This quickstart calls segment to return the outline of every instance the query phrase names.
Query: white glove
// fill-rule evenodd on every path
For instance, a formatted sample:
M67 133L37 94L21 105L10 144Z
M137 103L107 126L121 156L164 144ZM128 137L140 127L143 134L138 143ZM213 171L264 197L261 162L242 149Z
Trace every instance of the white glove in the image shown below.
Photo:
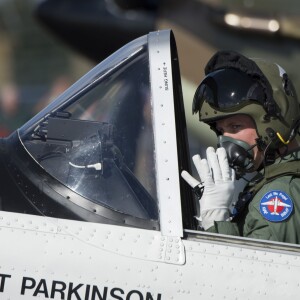
M208 147L206 151L207 159L201 159L199 155L193 156L193 161L200 177L201 183L190 175L187 171L183 171L181 175L186 182L193 188L197 187L204 188L203 194L200 200L200 216L202 220L202 225L205 230L214 225L214 221L224 221L229 219L229 207L232 201L234 193L234 187L235 175L234 170L229 167L226 152L224 148L218 148L215 153L214 147Z

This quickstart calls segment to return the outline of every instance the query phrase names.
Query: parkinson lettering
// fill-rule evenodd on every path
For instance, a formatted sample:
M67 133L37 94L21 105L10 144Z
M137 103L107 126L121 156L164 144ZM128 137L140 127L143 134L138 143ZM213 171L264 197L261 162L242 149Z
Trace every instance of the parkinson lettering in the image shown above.
M52 299L75 300L111 300L115 299L120 300L161 300L163 296L159 293L155 295L150 292L135 290L127 290L117 287L111 287L99 285L93 285L81 283L66 282L58 280L51 280L43 278L42 279L38 279L30 277L23 277L20 283L20 295L25 296L36 297L40 299ZM12 276L7 274L0 274L0 293L9 292L5 290L6 284L8 280L13 280Z

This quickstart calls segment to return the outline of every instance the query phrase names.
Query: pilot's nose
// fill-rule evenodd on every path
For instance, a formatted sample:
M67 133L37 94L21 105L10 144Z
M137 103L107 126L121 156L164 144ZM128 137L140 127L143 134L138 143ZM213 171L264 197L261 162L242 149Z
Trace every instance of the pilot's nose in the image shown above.
M223 132L222 135L224 136L233 138L235 136L232 134L227 132Z

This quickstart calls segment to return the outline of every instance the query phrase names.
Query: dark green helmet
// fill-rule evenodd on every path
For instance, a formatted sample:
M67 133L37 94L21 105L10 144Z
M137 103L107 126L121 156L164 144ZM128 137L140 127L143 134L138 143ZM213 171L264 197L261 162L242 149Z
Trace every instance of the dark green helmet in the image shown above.
M238 53L230 51L218 51L211 59L208 63L205 69L206 76L199 86L195 94L193 104L193 113L199 112L200 121L210 124L215 131L214 121L236 114L245 114L250 116L255 122L258 135L258 146L262 149L266 148L276 150L284 145L288 144L295 136L299 127L300 113L299 105L296 93L292 83L283 69L275 63L271 63L261 59L249 59Z

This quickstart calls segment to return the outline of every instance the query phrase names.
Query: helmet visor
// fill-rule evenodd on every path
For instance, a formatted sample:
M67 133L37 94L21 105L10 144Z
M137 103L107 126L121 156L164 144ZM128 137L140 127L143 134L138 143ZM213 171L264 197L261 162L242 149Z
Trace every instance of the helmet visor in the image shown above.
M257 102L262 105L266 97L262 86L256 81L241 71L234 69L221 69L208 74L198 87L195 94L193 104L193 113L199 112L205 100L212 108L218 111L230 112L234 112L251 102Z

